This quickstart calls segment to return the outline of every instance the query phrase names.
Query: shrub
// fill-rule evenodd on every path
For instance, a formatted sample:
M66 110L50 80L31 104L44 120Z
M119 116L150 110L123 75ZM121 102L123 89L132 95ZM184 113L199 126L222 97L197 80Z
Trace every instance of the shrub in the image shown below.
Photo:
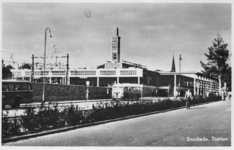
M61 113L62 114L63 114L60 120L60 125L61 123L62 122L66 122L67 125L76 125L81 123L84 122L84 118L85 118L82 111L80 110L78 110L78 106L76 104L76 108L72 103L70 106L65 108ZM62 125L66 125L63 123L62 123Z
M6 137L11 135L10 130L9 130L12 123L11 124L11 120L10 122L7 118L3 118L2 121L2 138L5 137Z
M38 129L38 118L36 116L35 112L35 108L33 107L29 108L28 107L24 113L25 114L22 118L22 124L25 129L25 131L33 131Z
M22 129L21 124L21 120L20 120L16 118L15 118L11 120L4 118L2 122L2 137L6 137L14 135L19 135L21 132L21 127Z

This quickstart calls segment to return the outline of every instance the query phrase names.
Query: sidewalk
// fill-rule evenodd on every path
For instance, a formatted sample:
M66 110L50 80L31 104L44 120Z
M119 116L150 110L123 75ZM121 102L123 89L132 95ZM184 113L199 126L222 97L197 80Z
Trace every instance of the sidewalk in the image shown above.
M64 104L68 103L66 104L73 103L79 103L92 102L105 101L109 101L113 99L93 99L91 100L71 100L57 101L50 101L53 103ZM42 103L40 102L32 102L34 103L30 103L29 105L33 104L34 105L39 105ZM51 103L47 101L43 104L48 104ZM27 105L25 104L21 104L21 106Z

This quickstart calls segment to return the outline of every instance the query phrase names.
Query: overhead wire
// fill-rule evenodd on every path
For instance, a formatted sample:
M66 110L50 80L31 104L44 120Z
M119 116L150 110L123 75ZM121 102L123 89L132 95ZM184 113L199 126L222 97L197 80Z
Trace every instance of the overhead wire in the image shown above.
M16 53L19 54L28 55L29 53L24 50L18 50L10 48L3 47L3 49L8 49L6 50L2 50L3 53L7 53L12 54L9 57L5 55L5 56L2 57L2 58L5 62L9 62L14 64L25 63L30 64L33 62L30 62L20 59L17 58L15 59L16 56L12 55ZM52 51L52 56L48 56L46 57L47 59L50 58L56 58L56 62L54 63L50 63L45 65L50 65L54 66L53 65L57 66L58 64L63 65L63 63L61 63L62 59L60 58L67 58L67 56L57 56L53 54L56 54L55 49L53 53ZM35 56L34 54L34 59L42 59L43 61L44 57L42 56ZM36 62L38 63L37 64L44 64L42 63ZM37 63L33 63L35 64Z

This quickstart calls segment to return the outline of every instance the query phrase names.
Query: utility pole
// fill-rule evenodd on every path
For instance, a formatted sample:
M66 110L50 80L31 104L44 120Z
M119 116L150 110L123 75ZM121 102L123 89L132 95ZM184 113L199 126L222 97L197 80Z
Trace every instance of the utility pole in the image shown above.
M69 64L69 54L67 54L67 66L66 79L66 83L68 86L68 76Z
M58 63L59 69L61 69L60 66L61 68L61 62L57 63L57 59L60 58L67 58L66 71L65 84L68 84L68 77L69 63L69 54L66 55L68 56L55 56L56 60L56 67ZM62 70L63 68L64 70L64 65L62 63Z
M34 82L34 78L33 80L34 76L34 55L32 55L32 61L31 74L31 82Z

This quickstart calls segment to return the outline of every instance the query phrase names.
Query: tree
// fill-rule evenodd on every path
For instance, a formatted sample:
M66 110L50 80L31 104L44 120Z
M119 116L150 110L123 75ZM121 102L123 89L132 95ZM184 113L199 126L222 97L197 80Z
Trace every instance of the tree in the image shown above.
M229 51L227 48L228 44L223 41L222 37L221 37L218 33L217 38L214 39L213 44L212 46L208 48L208 53L203 54L207 57L207 61L208 61L206 64L201 61L200 62L200 63L204 70L202 72L206 77L210 77L218 79L219 74L221 77L221 81L222 83L226 82L228 87L231 87L231 67L228 63L229 59L230 61L230 56Z
M9 64L9 65L6 66L6 68L10 69L14 69L14 67Z
M12 78L10 77L12 77L12 73L8 67L2 67L2 79Z
M25 64L21 64L23 65L18 68L20 69L31 69L32 65L27 63L23 63Z

